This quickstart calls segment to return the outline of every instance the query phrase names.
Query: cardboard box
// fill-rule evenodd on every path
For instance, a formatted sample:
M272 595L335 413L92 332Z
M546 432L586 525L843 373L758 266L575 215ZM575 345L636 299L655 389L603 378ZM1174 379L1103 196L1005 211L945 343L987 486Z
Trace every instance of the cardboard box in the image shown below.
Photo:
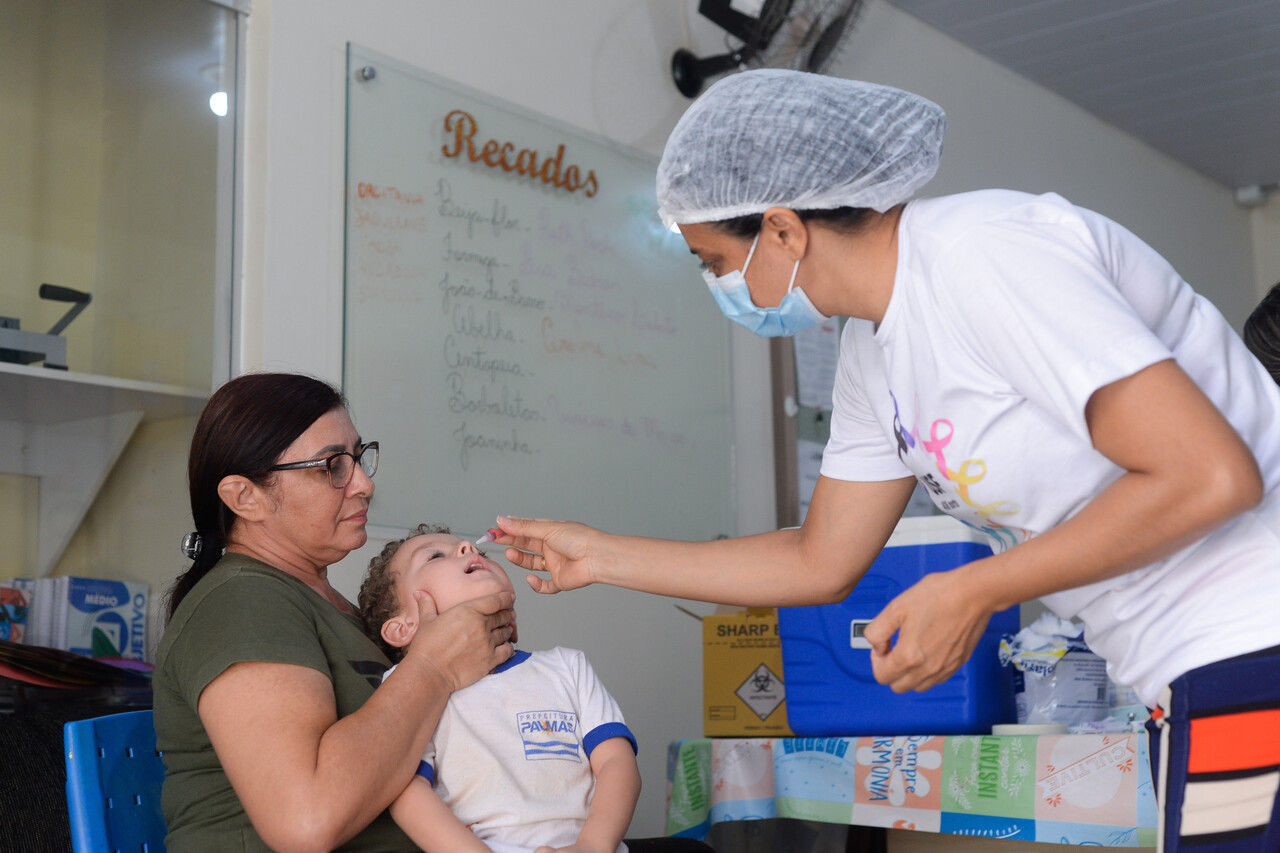
M12 584L26 590L29 604L25 640L27 644L59 649L90 657L114 657L145 661L147 657L147 626L149 607L149 586L145 583L82 577L58 576L53 578L17 579Z
M55 627L64 643L61 647L71 652L90 657L114 657L145 661L147 654L147 620L149 605L149 585L145 583L82 577L58 577L58 602L61 606L60 618L55 621Z
M0 640L5 640L16 643L22 643L28 614L28 602L24 591L10 586L0 586Z
M787 737L793 734L787 723L781 647L776 609L750 609L734 613L709 615L702 618L703 648L704 737Z

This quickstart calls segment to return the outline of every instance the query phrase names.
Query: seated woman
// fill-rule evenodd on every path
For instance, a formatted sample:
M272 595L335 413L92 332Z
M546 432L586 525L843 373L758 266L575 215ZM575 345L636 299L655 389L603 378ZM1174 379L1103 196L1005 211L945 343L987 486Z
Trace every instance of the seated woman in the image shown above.
M338 389L309 376L265 373L234 378L213 394L197 423L189 458L189 488L196 533L184 539L184 553L194 561L169 592L167 629L159 648L154 683L155 723L167 770L162 796L169 853L196 851L416 851L385 810L409 783L452 692L477 680L513 655L513 593L496 592L437 614L428 601L421 606L422 625L396 671L374 692L390 662L364 632L355 609L329 582L327 568L366 542L367 513L378 459L377 443L360 438Z

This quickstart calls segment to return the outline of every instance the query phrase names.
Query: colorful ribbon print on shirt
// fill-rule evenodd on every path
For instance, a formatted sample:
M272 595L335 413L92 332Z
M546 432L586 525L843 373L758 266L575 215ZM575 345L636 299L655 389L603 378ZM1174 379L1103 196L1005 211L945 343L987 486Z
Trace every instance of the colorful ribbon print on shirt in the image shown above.
M890 392L894 408L893 427L899 458L903 460L916 446L932 457L939 476L955 484L955 491L960 500L971 509L983 522L982 526L969 525L995 538L1008 547L1030 538L1030 532L1024 529L1007 527L992 520L992 516L1011 516L1020 513L1019 505L1009 500L999 500L986 503L978 503L971 494L970 487L982 481L988 470L982 459L969 459L961 463L958 470L950 468L946 459L945 450L954 435L954 427L948 419L936 419L931 425L928 439L922 437L917 424L910 432L904 429L896 397ZM930 474L919 478L934 495L941 495L946 489Z

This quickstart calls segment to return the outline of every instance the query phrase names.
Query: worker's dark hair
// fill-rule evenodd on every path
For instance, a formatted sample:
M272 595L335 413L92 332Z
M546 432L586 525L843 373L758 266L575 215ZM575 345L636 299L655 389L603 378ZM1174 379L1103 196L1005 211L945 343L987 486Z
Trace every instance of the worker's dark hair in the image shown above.
M1243 337L1245 344L1264 366L1276 382L1280 384L1280 283L1276 283L1246 320L1243 329Z
M816 222L836 230L848 233L854 232L863 226L873 213L871 208L846 207L829 209L801 210L794 211L803 223ZM708 223L719 229L739 237L753 238L761 230L763 223L763 214L751 214L724 220Z

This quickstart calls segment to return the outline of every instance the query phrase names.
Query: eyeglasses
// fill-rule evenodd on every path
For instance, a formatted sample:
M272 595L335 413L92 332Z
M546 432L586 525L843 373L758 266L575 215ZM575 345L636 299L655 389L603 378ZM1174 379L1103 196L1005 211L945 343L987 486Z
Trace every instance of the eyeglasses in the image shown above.
M332 488L343 489L351 482L357 462L367 477L372 478L376 472L378 466L379 450L379 443L375 441L356 448L356 453L343 451L323 459L288 463L273 466L268 470L294 470L326 467Z

